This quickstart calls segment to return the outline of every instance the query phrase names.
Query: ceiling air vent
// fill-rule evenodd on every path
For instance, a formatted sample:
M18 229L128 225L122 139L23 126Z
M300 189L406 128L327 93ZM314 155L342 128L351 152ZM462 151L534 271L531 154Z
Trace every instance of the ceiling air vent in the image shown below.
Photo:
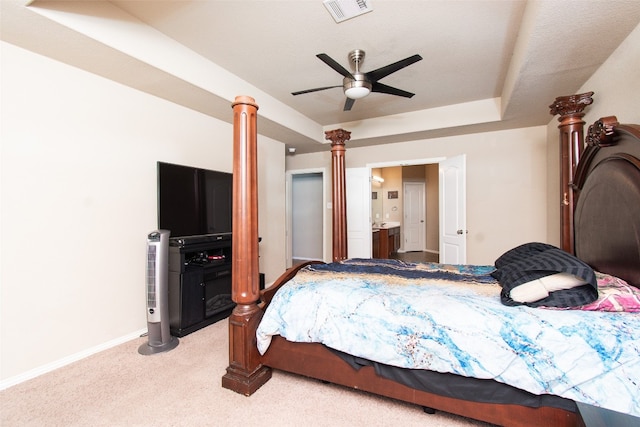
M367 0L324 0L323 3L336 22L339 23L348 19L364 14L373 10L371 1Z

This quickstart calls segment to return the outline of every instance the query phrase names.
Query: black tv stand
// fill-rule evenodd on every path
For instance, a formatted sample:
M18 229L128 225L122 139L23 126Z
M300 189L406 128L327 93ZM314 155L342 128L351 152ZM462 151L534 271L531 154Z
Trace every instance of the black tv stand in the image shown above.
M170 238L169 250L169 319L171 336L181 337L228 317L236 304L231 300L232 278L232 239L230 233L189 237ZM265 286L264 275L260 272L259 285L261 291Z
M235 306L231 298L231 234L199 236L191 238L170 238L169 257L169 321L171 334L178 337L184 336L229 316Z

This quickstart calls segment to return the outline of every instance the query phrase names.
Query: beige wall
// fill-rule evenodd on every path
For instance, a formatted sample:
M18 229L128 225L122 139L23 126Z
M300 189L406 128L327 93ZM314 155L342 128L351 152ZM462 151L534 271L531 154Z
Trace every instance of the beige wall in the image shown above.
M547 235L546 156L546 126L536 127L426 140L422 140L363 148L350 148L347 141L346 167L364 167L370 164L455 156L461 154L467 154L467 220L468 236L467 261L472 264L492 264L501 253L521 243L532 241L545 241ZM287 169L300 169L326 166L332 164L328 147L326 152L292 156L287 159ZM329 213L326 228L330 234L331 226Z
M640 70L640 24L611 55L608 59L576 93L594 92L593 99L593 104L585 108L585 134L589 125L602 117L616 115L620 123L640 123L640 102L638 98L640 91L640 79L638 70ZM553 244L559 244L560 238L559 220L560 210L559 149L557 122L557 117L551 120L548 126L548 206L548 241Z
M383 216L382 221L402 222L403 216L403 193L402 189L403 181L403 168L399 167L388 167L382 169L382 176L385 180L381 197L382 195ZM393 191L397 192L397 198L391 199L388 198L388 192Z
M156 194L156 164L158 160L224 171L232 171L232 126L218 120L2 42L1 189L1 251L0 255L1 347L0 381L6 386L131 338L146 330L145 303L145 247L147 234L157 227ZM277 141L258 137L260 202L260 263L269 283L284 270L284 146Z

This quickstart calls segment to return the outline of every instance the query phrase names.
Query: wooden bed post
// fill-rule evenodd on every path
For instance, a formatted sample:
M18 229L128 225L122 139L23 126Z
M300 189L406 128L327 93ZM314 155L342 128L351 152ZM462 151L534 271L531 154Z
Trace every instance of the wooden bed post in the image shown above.
M558 119L560 132L559 140L560 144L560 223L560 247L567 252L574 254L574 210L575 206L574 193L572 186L577 165L580 159L584 146L584 123L583 118L585 113L583 111L585 107L593 102L592 98L593 92L559 97L549 106L551 115L561 115Z
M342 129L337 129L325 132L325 138L332 141L331 147L332 159L332 177L333 183L332 188L333 228L333 262L344 260L348 257L347 242L346 197L345 158L345 142L350 139L350 132Z
M256 344L255 332L262 316L262 311L257 304L259 297L258 228L257 177L257 114L258 106L253 98L246 96L238 96L232 105L234 130L233 137L233 195L232 258L232 299L237 304L229 318L229 365L226 373L222 378L222 386L245 395L250 395L271 378L271 370L261 364Z

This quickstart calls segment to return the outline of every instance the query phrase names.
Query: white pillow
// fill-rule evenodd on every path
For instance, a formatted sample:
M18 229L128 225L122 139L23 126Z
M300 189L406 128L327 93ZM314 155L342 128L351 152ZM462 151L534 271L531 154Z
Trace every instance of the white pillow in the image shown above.
M584 280L568 273L561 272L521 284L510 291L510 296L515 302L527 303L534 302L546 298L550 292L566 289L569 289L586 284Z

